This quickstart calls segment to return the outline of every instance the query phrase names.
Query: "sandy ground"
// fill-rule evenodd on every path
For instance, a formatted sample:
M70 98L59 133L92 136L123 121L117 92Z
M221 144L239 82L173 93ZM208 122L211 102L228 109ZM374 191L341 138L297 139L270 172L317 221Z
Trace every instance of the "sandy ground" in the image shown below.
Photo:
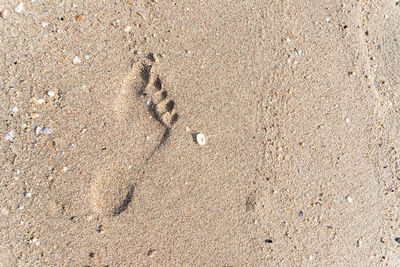
M0 183L0 266L400 266L400 260L400 129L399 113L400 107L400 3L394 0L298 1L164 1L160 0L116 1L26 1L5 1L1 2L0 35L1 40L0 141L1 178ZM197 133L203 133L208 141L202 146L194 141Z

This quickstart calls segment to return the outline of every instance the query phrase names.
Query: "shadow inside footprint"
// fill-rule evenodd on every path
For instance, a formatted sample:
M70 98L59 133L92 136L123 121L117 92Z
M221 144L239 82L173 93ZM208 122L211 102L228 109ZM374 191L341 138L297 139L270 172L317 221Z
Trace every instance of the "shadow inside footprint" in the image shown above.
M150 79L150 75L152 66L151 65L147 65L143 64L143 68L141 68L140 72L140 76L142 80L142 84L139 89L137 93L138 96L144 95L145 90L148 84Z
M125 198L122 202L113 212L113 216L117 216L119 215L128 208L129 205L132 200L133 195L135 188L135 184L134 184L129 187L129 188Z

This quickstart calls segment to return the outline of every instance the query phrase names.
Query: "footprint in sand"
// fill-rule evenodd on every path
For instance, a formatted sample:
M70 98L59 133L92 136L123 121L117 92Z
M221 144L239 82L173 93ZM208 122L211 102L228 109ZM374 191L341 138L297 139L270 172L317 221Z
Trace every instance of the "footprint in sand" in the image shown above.
M165 146L170 135L172 127L178 119L174 101L169 98L167 91L163 88L163 84L153 60L145 59L134 63L131 69L122 82L114 106L117 124L113 126L121 140L117 143L112 153L102 160L99 170L94 174L89 195L93 211L98 215L117 216L124 212L133 200L137 182L144 174L144 169L156 152ZM145 141L145 136L149 133L156 137ZM127 169L120 167L126 165Z

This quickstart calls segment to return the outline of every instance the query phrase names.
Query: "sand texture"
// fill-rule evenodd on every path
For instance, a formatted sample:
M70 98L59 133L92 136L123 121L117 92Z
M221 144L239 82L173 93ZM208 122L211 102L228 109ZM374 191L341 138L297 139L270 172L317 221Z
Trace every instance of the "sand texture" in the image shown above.
M362 266L400 266L400 3L394 0L234 1L166 1L162 0L82 1L6 0L0 3L0 85L0 266Z

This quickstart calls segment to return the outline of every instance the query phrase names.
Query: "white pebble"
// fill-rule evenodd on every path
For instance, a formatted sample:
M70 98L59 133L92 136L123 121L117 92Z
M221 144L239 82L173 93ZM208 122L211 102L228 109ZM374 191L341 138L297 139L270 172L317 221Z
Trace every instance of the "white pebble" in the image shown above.
M147 99L146 102L147 105L150 105L151 103L151 99Z
M12 110L15 114L16 111L17 113L19 109L17 107L13 107Z
M199 145L205 145L206 143L206 139L204 135L205 134L200 133L196 135L196 140Z
M146 135L145 138L145 139L147 142L150 138L151 137Z
M53 97L55 96L55 93L52 91L48 91L47 94L48 96Z
M35 129L36 136L37 134L38 136L41 132L42 128L39 126L38 125Z
M16 13L21 13L23 10L23 5L25 5L21 2L14 8L16 9L14 9Z
M41 129L40 133L47 135L47 134L51 134L52 132L53 131L49 128L44 128L42 129Z
M45 100L41 98L36 101L38 104L42 104L45 103Z
M31 192L30 194L29 192L24 195L29 198L31 197Z
M62 170L64 172L65 172L69 169L67 167L63 167Z
M352 203L353 201L353 199L352 198L348 196L347 199L348 203Z
M360 247L362 246L362 240L358 240L357 243L359 248Z
M14 133L12 130L10 131L5 135L5 139L8 140L12 140L14 137Z
M24 223L23 219L22 221L21 219L19 222L20 225L23 225Z
M49 24L47 22L43 21L41 21L40 24L43 28L47 26Z
M73 60L73 64L77 64L81 63L81 61L79 57L77 56L75 56Z
M130 32L131 28L131 26L126 26L124 29L125 32Z
M350 123L351 119L350 121L350 118L347 118L345 119L346 123Z
M85 60L88 60L90 57L90 55L86 55L84 56Z

